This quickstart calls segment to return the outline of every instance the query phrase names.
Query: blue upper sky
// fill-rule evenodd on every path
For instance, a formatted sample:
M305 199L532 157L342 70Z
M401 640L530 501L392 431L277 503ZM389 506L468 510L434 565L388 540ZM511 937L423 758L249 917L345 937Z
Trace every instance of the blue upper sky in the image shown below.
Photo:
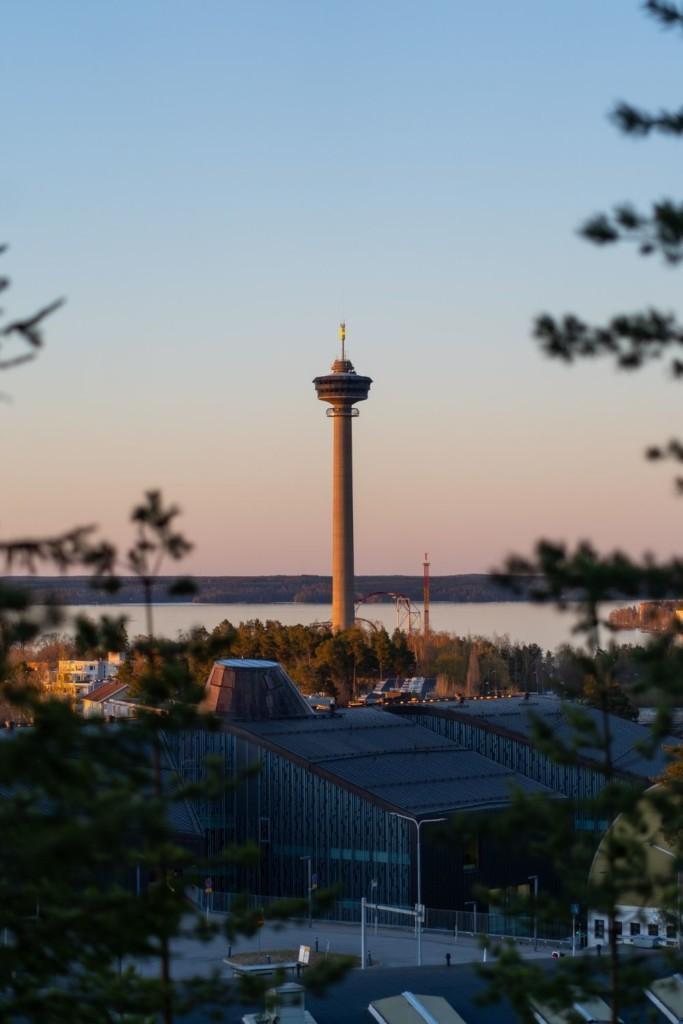
M622 97L654 108L680 103L683 36L661 31L632 0L558 0L274 2L22 0L0 12L2 117L0 176L3 236L13 247L2 263L14 281L7 311L20 313L64 293L69 303L49 324L48 347L38 363L5 378L6 485L0 524L5 535L93 519L119 538L128 508L145 486L159 486L182 505L197 549L189 567L205 572L327 571L329 563L329 426L310 382L335 356L337 321L346 316L351 359L377 382L355 426L357 571L416 571L429 548L435 573L489 568L511 549L526 550L536 536L591 537L602 546L673 551L681 515L666 472L642 463L642 448L677 432L681 392L658 368L632 377L596 365L569 370L545 362L528 336L534 313L572 310L594 319L651 304L678 310L678 273L625 249L599 252L576 237L584 217L617 201L677 195L683 147L672 139L640 142L620 137L605 117Z

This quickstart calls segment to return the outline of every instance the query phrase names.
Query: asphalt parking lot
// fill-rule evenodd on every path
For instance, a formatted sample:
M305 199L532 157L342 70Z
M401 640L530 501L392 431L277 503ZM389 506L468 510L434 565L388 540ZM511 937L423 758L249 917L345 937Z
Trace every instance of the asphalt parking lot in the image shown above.
M450 968L430 966L419 968L377 968L367 971L354 970L340 983L330 988L324 997L306 996L306 1007L318 1024L371 1024L372 1019L367 1010L369 1002L407 990L417 994L429 994L444 996L468 1024L517 1024L518 1020L510 1006L504 1002L483 1006L477 1001L485 992L486 984L478 975L474 964L461 964ZM209 1016L206 1010L198 1011L183 1018L183 1024L204 1024L217 1019L222 1024L240 1024L244 1013L253 1013L263 1008L257 1004L241 1005L236 1003L219 1011L222 1015L217 1018ZM642 1007L620 1013L625 1024L645 1024L651 1020L664 1021L660 1015L651 1016L652 1008L644 999ZM548 969L552 970L552 962L548 962Z
M480 1005L478 1000L485 993L486 983L478 976L477 967L484 957L479 942L470 935L454 938L451 934L429 932L422 937L423 967L416 967L416 939L409 930L380 930L376 936L370 928L366 944L374 965L366 970L355 969L323 997L307 996L306 1005L318 1024L369 1024L371 1018L367 1010L370 1001L405 991L445 996L468 1024L516 1024L517 1019L510 1006L505 1004ZM265 927L254 937L233 943L230 953L295 947L302 944L324 951L328 943L331 951L360 954L360 930L358 925L322 924L309 929L306 922L289 922L284 929ZM217 970L229 974L230 970L223 962L228 952L226 939L218 938L206 946L185 942L176 946L174 958L174 975L180 978ZM224 1024L240 1024L243 1014L257 1012L263 1008L261 1002L242 1004L237 1002L229 1006L208 1008L185 1015L182 1024L206 1024L215 1019ZM551 946L542 946L535 953L530 943L519 947L525 956L536 959L550 970L554 969ZM638 1013L621 1013L626 1024L641 1024L649 1018L645 1006ZM446 953L451 955L451 966L446 966Z

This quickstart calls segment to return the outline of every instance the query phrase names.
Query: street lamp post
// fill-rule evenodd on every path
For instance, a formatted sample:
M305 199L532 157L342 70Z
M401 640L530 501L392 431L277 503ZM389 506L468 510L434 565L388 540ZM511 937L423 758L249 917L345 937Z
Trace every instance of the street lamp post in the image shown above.
M378 921L377 898L378 879L373 878L370 883L371 898L370 902L375 904L374 915L374 934L378 935Z
M464 902L464 906L472 905L473 910L473 934L476 935L477 931L477 900L469 900Z
M538 894L539 876L536 874L528 876L528 879L534 883L533 892L533 933L534 951L537 951L538 947Z
M308 925L310 929L312 926L312 875L311 856L308 855L300 857L300 861L307 861L307 891L308 913Z
M426 819L419 819L396 812L391 812L392 816L411 822L416 828L416 852L417 886L416 928L417 942L417 963L420 967L422 963L422 948L421 944L422 940L422 917L424 909L422 903L421 880L421 827L426 824L442 822L448 820L444 817Z

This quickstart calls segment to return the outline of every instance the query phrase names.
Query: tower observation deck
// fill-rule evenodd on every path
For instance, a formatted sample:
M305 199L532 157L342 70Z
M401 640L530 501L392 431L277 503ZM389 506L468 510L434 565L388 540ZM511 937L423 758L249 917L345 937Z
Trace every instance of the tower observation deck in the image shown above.
M340 326L341 358L335 360L328 375L316 377L313 381L319 400L329 403L327 414L333 421L333 504L332 527L332 569L333 591L332 624L334 630L350 629L354 621L354 554L353 509L352 432L352 419L359 415L354 403L367 400L372 379L358 374L345 353L345 323Z

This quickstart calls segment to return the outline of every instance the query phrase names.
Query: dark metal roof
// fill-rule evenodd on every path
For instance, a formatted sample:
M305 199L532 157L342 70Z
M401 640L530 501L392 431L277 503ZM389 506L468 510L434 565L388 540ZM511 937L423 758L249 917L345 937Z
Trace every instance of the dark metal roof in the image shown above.
M312 770L383 805L418 816L437 811L444 812L491 809L506 806L514 786L528 793L552 793L549 789L445 738L421 726L379 710L358 708L331 715L317 715L308 720L226 723L226 728L276 752L304 764Z
M430 715L449 712L461 719L471 718L483 727L515 735L527 741L533 739L533 717L540 718L558 738L570 744L575 733L567 717L567 710L578 709L592 721L599 735L603 736L603 716L599 709L565 702L554 696L537 695L529 698L511 697L486 700L467 700L462 704L458 702L440 702L422 707L413 707L408 713L418 714L427 709ZM608 719L613 753L612 758L617 770L649 780L662 772L667 761L662 746L680 744L680 739L670 736L662 739L652 754L639 748L646 746L651 736L649 727L609 714ZM578 753L588 760L601 760L601 753L597 748L586 745Z
M417 815L430 812L493 808L506 805L514 785L528 793L545 791L543 787L525 777L517 776L487 759L475 752L456 750L451 751L405 752L354 758L341 764L335 763L331 769L343 779Z

